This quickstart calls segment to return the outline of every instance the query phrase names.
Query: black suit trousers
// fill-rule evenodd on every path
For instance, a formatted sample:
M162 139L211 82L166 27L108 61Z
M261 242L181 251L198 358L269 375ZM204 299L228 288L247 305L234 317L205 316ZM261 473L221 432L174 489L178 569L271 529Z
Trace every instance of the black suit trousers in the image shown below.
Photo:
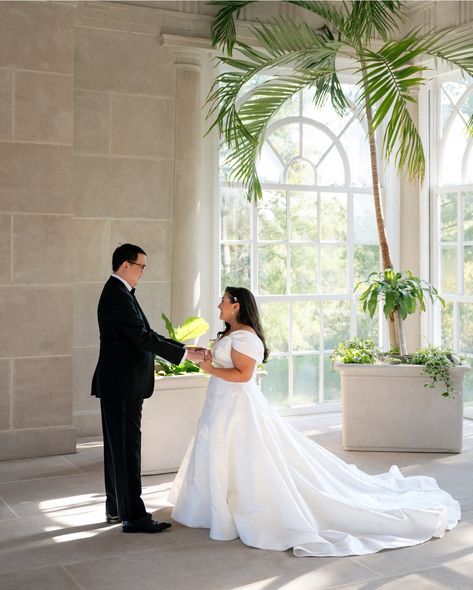
M101 408L104 449L104 467L106 498L106 514L111 515L118 515L121 520L135 520L146 516L146 510L141 495L141 419L143 399L118 399L113 400L101 398Z

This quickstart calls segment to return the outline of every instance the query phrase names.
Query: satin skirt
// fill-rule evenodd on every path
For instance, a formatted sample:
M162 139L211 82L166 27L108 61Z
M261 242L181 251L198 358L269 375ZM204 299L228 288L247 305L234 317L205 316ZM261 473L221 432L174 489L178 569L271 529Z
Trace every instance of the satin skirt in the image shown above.
M247 545L261 549L282 551L292 548L295 556L342 556L371 554L383 549L412 546L442 535L458 523L461 515L460 505L429 476L404 477L395 465L386 474L370 475L345 462L290 426L269 404L253 380L247 383L230 383L212 376L196 436L189 448L179 470L169 497L174 507L171 517L186 526L210 529L210 537L218 541L239 538Z

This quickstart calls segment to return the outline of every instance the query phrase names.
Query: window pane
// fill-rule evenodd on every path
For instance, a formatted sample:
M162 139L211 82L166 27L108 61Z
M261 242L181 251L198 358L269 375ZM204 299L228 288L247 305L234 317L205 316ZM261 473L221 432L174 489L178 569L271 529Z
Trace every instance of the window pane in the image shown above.
M453 103L456 104L461 96L463 95L469 84L469 79L460 79L458 80L453 80L447 81L442 84L444 90L450 98Z
M284 177L285 167L277 155L268 143L264 143L260 156L257 163L257 170L261 182L271 182L278 183L284 181Z
M339 342L347 340L350 335L350 303L346 301L322 301L323 323L323 329L324 349L328 351L336 347Z
M221 287L222 291L228 285L235 285L250 288L250 244L236 245L225 244L221 246Z
M463 156L466 146L467 136L465 132L465 123L462 118L456 115L453 119L449 132L444 145L443 153L443 157L441 165L441 179L442 185L459 185L462 181L462 162Z
M249 240L250 236L250 206L242 190L229 188L221 188L222 202L221 227L221 235L222 241L233 240Z
M376 344L379 340L379 315L378 310L375 314L372 319L368 314L363 312L360 305L357 315L357 336L360 338L371 338Z
M441 343L442 347L453 348L453 303L447 301L445 305L441 310Z
M337 401L341 399L340 379L338 371L334 367L332 370L332 363L328 354L324 355L324 401Z
M258 240L286 240L286 196L284 191L264 191L263 198L258 207Z
M457 251L455 246L442 246L440 249L441 292L446 293L455 293L457 290L457 275L456 271L457 265Z
M288 336L289 332L288 317L288 303L284 302L260 302L258 305L261 315L261 319L266 338L267 345L271 352L288 352Z
M464 291L465 295L473 295L473 246L464 246Z
M463 212L464 234L464 241L473 241L473 191L463 192Z
M290 246L291 286L291 293L296 294L315 294L317 291L317 248L314 246L304 246Z
M286 245L276 244L278 245L267 245L258 247L258 294L283 294L287 293L286 280Z
M300 156L300 123L292 123L290 124L284 125L276 130L270 135L269 139L271 143L283 162L287 164L291 160Z
M464 183L467 184L473 184L473 150L470 150L468 157L467 155L467 160L465 170L465 174Z
M445 242L448 241L453 241L457 239L457 197L456 193L447 193L441 195L440 204L440 219L441 227L440 231L441 235L441 241Z
M302 153L303 157L308 159L314 166L318 167L322 159L333 143L332 139L321 129L314 125L303 124L302 128L303 138L302 137L303 152Z
M318 350L320 346L320 303L316 301L304 301L302 302L294 302L292 310L293 315L292 317L293 327L292 342L294 351L301 351Z
M297 240L308 240L315 241L317 238L317 197L316 193L310 192L292 192L288 193L290 200L290 239L294 241Z
M347 198L346 194L328 193L321 194L321 239L325 241L335 241L333 240L345 241L347 233Z
M311 164L306 160L301 159L297 159L290 164L287 170L286 176L288 185L289 184L315 185L315 170Z
M293 359L293 405L306 405L313 404L318 402L318 386L319 364L319 359L318 355L305 355L303 356L295 356Z
M441 104L441 125L443 129L449 117L453 110L452 102L448 94L443 87L440 94Z
M343 246L336 246L329 245L325 246L321 246L321 293L346 293L347 289L347 249Z
M464 401L469 407L473 407L473 372L472 359L470 358L466 360L466 364L470 366L470 370L465 374L464 381Z
M262 392L268 400L273 406L281 406L288 405L288 358L272 358L265 365L265 370L268 374L263 377L261 382L262 386Z
M473 304L464 303L460 303L459 308L460 324L461 328L460 333L460 348L461 352L469 353L473 352Z
M369 147L367 141L367 132L358 119L355 119L340 137L350 165L351 182L351 186L363 188L372 188L372 182ZM342 169L340 169L340 175L342 175Z
M367 279L370 273L380 271L380 256L379 247L377 246L356 245L354 249L354 281L355 285L359 282ZM360 289L364 287L361 285Z
M362 195L354 195L354 229L355 241L359 243L377 243L378 241L374 204L372 195L360 194Z
M320 186L342 186L347 184L346 172L344 162L338 151L337 147L333 146L332 147L329 152L321 159L320 163L317 167L317 181Z
M314 104L312 91L308 90L303 92L303 116L309 118L323 122L332 132L338 135L348 123L354 114L350 111L342 117L337 114L330 103L328 101L323 107L315 106Z

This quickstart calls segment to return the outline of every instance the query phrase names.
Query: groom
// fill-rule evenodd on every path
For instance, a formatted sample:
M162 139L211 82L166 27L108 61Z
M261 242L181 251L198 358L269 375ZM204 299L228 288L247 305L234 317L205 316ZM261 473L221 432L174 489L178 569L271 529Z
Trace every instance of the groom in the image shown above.
M154 521L146 510L141 497L141 418L143 399L152 396L154 385L154 356L158 355L173 364L179 364L186 358L197 362L203 360L203 352L199 349L186 349L182 343L163 337L152 330L134 294L136 286L146 266L146 253L139 246L124 243L114 251L112 260L113 273L104 286L98 305L98 319L100 335L100 352L92 383L92 394L100 399L104 448L104 468L106 499L106 520L110 523L122 522L122 532L133 533L138 532L157 533L171 527L171 523Z

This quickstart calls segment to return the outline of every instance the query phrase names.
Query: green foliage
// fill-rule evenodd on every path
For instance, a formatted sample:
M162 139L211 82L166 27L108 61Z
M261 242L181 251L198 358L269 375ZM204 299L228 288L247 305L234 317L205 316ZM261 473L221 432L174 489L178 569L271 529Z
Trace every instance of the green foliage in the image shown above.
M387 353L381 354L371 339L360 339L356 337L354 339L339 343L330 356L332 363L337 362L347 364L351 363L358 364L376 364L380 359L391 364L423 365L425 374L433 380L429 383L425 383L425 387L433 388L437 382L443 383L445 388L441 396L448 397L454 397L454 390L451 375L451 369L456 366L461 365L465 357L457 355L451 349L429 346L418 350L410 355L400 355L398 349L392 349Z
M170 338L180 342L184 342L198 337L204 334L208 331L209 327L208 323L203 318L197 317L190 317L185 320L181 326L173 326L170 319L163 313L162 318L164 322ZM197 373L201 370L198 365L186 359L184 362L178 365L174 365L162 359L157 359L155 365L156 372L158 376L173 375L179 375L189 373Z
M436 30L414 29L400 36L404 15L402 3L398 1L372 0L330 3L321 1L295 0L289 2L319 15L325 21L322 28L313 29L305 21L295 22L286 16L255 25L252 30L259 47L253 48L238 40L234 24L239 12L248 2L218 0L212 4L221 7L212 26L212 42L229 53L217 59L229 69L217 77L208 97L209 113L229 149L226 166L231 179L243 183L249 200L262 198L262 190L256 167L256 161L265 139L265 132L272 117L303 88L310 88L314 93L314 104L321 108L329 99L339 115L344 112L349 101L338 77L344 71L338 67L337 57L349 59L354 65L347 69L359 76L357 104L361 111L375 113L369 133L372 139L377 128L384 126L383 149L386 158L394 158L399 171L405 169L410 178L422 180L425 173L425 159L421 140L408 108L415 100L415 91L424 83L427 67L419 62L419 56L426 55L454 66L467 75L473 75L473 44L470 32L455 28ZM263 73L272 75L270 79L256 85L242 101L241 89ZM377 34L383 41L382 46L375 49L370 39ZM473 115L467 124L467 132L473 135ZM239 51L235 58L232 54L233 48ZM394 42L390 37L400 35Z
M362 281L355 286L355 291L365 282L368 286L359 297L363 311L374 317L379 302L384 301L383 312L387 319L397 310L404 321L409 314L414 314L418 306L421 311L425 311L425 298L429 297L432 302L436 299L444 305L444 301L433 286L412 275L411 271L401 272L396 272L391 269L387 269L382 272L372 272L366 281Z
M181 326L174 328L174 338L178 341L183 342L197 338L207 332L209 328L209 324L203 318L197 317L190 317L185 320ZM167 320L166 316L163 314L164 318Z
M337 347L332 352L330 356L332 363L339 362L347 364L351 363L356 364L375 364L378 359L378 350L373 340L371 339L362 339L355 337L354 339L339 343Z
M436 382L442 382L445 386L445 390L441 395L445 397L454 397L454 391L451 376L451 369L455 366L462 364L464 357L456 355L452 350L433 346L429 346L425 348L417 350L410 358L409 364L423 365L425 374L429 376L432 380L430 384L425 384L425 387L433 388Z

